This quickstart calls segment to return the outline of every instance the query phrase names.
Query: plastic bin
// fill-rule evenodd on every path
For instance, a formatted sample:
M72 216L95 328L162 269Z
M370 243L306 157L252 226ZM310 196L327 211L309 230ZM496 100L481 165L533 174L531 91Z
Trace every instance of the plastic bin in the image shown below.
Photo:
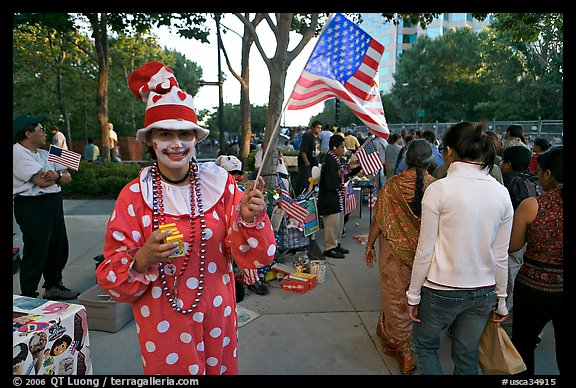
M114 301L97 285L96 285L79 295L79 302L86 307L88 322L88 326L90 330L104 331L109 332L116 332L133 319L133 315L132 306L127 303L121 303Z

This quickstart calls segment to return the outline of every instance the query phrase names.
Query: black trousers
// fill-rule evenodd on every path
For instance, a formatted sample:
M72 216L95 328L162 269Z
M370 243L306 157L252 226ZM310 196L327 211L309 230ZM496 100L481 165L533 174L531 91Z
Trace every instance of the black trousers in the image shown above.
M41 277L44 277L44 288L50 288L60 283L62 279L62 272L67 262L69 254L69 247L64 215L63 202L61 193L53 193L37 196L14 196L14 215L22 233L23 241L23 248L22 261L20 265L20 283L22 296L38 297L37 290Z
M534 361L534 354L537 344L537 338L549 321L553 323L555 342L556 360L560 375L566 373L564 353L568 338L565 334L565 313L562 304L562 295L555 295L551 293L540 292L516 281L513 293L514 297L512 331L512 341L527 366L527 370L515 376L521 377L534 375L535 366Z

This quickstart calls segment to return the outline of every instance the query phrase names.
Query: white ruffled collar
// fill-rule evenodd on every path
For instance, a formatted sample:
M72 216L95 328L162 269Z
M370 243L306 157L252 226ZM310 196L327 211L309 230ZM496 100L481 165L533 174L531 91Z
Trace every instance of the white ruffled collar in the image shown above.
M213 207L222 198L228 177L228 172L213 162L206 162L202 163L198 163L199 173L200 189L202 198L203 210L205 212ZM189 186L176 186L162 181L164 208L164 213L176 216L190 214L190 195ZM152 209L153 199L151 165L141 170L139 178L142 197L149 208ZM199 215L197 203L195 205L195 216Z

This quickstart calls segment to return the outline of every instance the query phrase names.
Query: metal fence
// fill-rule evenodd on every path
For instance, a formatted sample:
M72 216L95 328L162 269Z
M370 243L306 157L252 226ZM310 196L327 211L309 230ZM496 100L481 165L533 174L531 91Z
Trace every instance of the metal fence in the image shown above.
M563 120L540 120L536 121L491 121L486 123L486 129L495 131L501 138L507 127L513 124L521 124L524 128L524 134L532 141L538 137L546 138L553 144L563 144ZM436 122L434 123L411 123L389 124L390 133L399 133L403 128L409 131L433 129L436 134L439 139L449 127L457 123L454 122L446 123Z

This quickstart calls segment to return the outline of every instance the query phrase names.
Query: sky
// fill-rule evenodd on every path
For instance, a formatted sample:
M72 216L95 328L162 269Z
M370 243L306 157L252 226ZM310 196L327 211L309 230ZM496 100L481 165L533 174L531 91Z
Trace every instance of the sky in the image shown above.
M213 82L218 81L218 56L215 21L208 19L207 23L211 30L208 44L195 40L182 38L178 36L177 32L169 32L167 28L156 30L160 44L167 48L179 51L189 60L195 62L202 68L204 81ZM250 100L253 105L267 105L270 83L268 70L254 43L250 53ZM240 35L229 32L222 34L223 42L235 72L240 73L241 47L242 24L235 15L227 14L221 19L221 24L235 31ZM289 65L285 87L285 104L289 97L316 43L317 38L313 38L294 61ZM223 103L240 104L240 84L229 71L223 54L221 54L223 78ZM309 108L296 111L285 111L281 120L281 126L308 126L310 118L323 110L323 102ZM194 103L197 110L217 108L219 103L218 87L208 85L200 88L199 93L195 96ZM263 48L269 58L275 48L275 37L264 20L257 29ZM289 50L295 47L299 40L299 34L292 34L290 40Z

